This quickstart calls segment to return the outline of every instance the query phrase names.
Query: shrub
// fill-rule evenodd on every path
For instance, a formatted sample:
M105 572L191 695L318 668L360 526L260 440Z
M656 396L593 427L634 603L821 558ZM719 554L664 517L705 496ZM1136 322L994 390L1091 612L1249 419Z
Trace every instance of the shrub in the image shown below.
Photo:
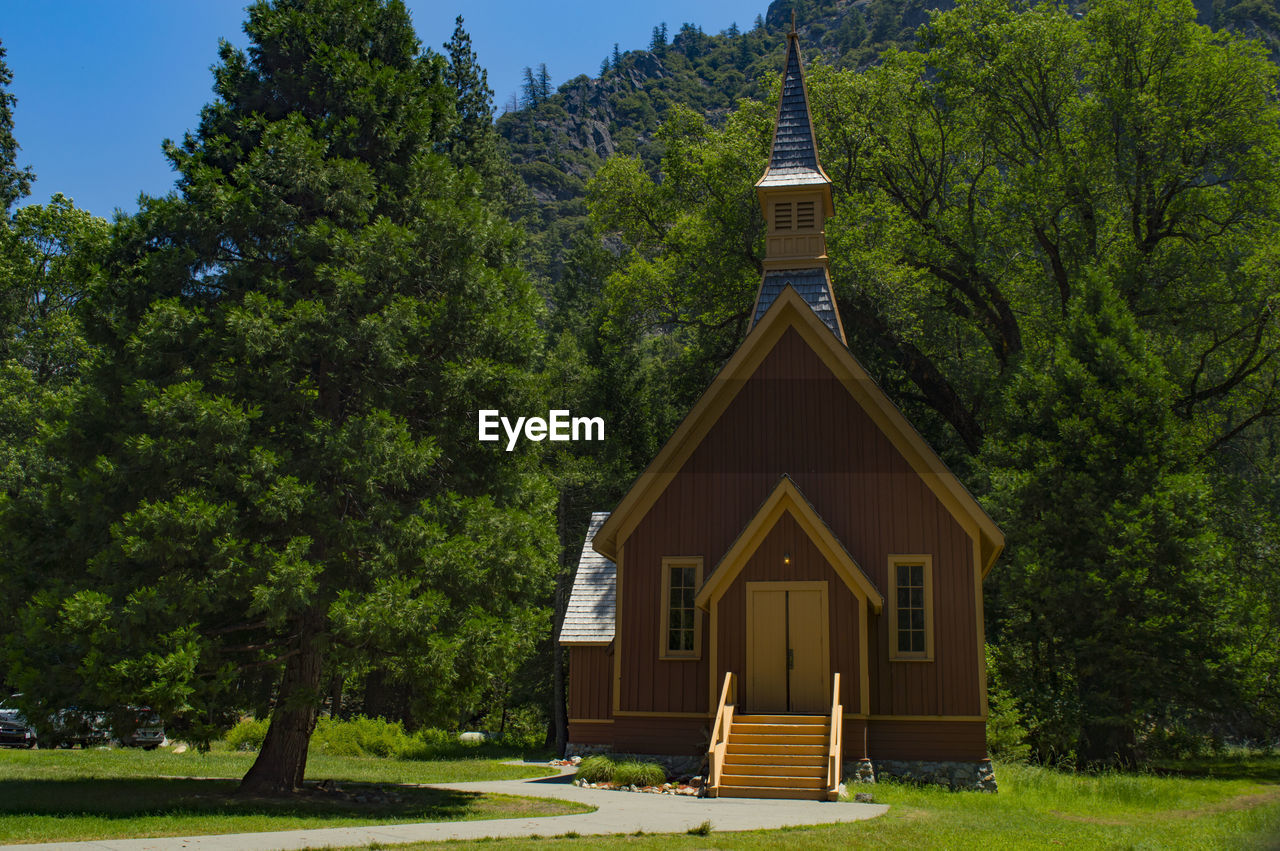
M268 725L267 720L244 718L227 732L223 739L231 750L240 751L256 751L260 749L265 738Z
M616 764L613 775L613 781L616 785L625 786L657 786L663 784L666 780L666 773L662 766L656 763L648 762L629 761Z
M508 733L498 743L460 742L456 732L433 728L424 729L410 733L398 722L358 716L347 720L320 717L309 746L312 753L348 757L381 757L408 760L428 760L467 757L508 755L511 748L535 748L540 742L541 733L535 736L530 725L521 718L519 724L508 723ZM231 750L259 750L265 737L268 721L245 719L226 734L224 741Z
M993 648L987 647L988 675L988 704L987 739L988 751L991 757L1005 763L1026 763L1032 750L1028 742L1028 732L1025 726L1022 714L1012 694L1001 685L999 674L999 665Z
M420 749L423 743L421 739L406 732L400 723L358 716L349 720L320 719L312 739L311 747L313 752L339 756L369 756L407 758L408 754Z
M547 725L546 712L539 706L524 706L507 709L505 720L500 711L495 711L482 718L478 725L479 729L501 732L488 741L510 748L535 750L541 747L545 738Z
M587 782L594 783L608 782L614 779L615 764L609 757L601 755L586 757L578 767L577 778Z

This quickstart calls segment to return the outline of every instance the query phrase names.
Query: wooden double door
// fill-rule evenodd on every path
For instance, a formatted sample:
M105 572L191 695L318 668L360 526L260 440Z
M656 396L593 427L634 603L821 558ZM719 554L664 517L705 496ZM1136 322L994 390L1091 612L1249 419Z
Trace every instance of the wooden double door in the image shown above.
M748 582L746 586L747 626L747 708L752 713L801 713L824 714L831 710L827 583L823 581L803 582Z

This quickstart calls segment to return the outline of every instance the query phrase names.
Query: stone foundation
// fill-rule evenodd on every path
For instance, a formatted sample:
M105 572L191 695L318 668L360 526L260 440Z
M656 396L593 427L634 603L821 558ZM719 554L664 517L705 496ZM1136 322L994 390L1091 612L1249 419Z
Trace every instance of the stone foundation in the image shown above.
M968 790L990 792L999 791L990 759L978 761L870 760L864 759L842 764L842 776L847 782L856 784L875 783L878 778L893 778L898 781L944 786L954 790ZM566 757L584 757L600 754L608 755L616 760L631 760L659 763L670 777L701 774L705 757L682 755L625 753L615 753L609 745L588 744L582 745L571 743L566 747Z
M670 777L686 775L696 775L701 773L704 757L698 756L659 754L615 753L610 745L578 745L570 742L566 747L566 757L571 758L575 756L584 757L601 754L607 755L617 761L630 761L651 762L660 764Z
M991 760L986 759L977 761L877 760L873 762L869 760L845 763L842 767L842 775L854 783L875 783L877 778L893 778L899 781L944 786L954 790L968 790L994 792L998 791Z

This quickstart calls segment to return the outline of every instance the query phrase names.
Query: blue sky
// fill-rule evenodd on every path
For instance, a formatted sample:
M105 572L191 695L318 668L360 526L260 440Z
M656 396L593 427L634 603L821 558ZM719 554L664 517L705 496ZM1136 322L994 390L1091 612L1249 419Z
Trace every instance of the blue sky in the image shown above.
M200 107L211 99L211 68L220 36L244 47L244 0L20 0L7 4L0 25L0 35L14 79L10 91L19 98L14 117L20 164L32 166L38 178L28 203L42 203L59 191L93 214L109 217L115 209L136 210L138 193L163 194L172 188L174 176L159 150L163 138L179 138L196 124ZM522 69L545 61L556 85L583 72L594 76L616 41L623 50L647 47L652 27L664 21L672 33L685 21L701 25L707 33L719 32L735 22L747 29L769 1L687 0L530 2L526 0L407 0L419 37L424 44L439 51L452 32L454 17L463 14L481 65L486 66L499 108L519 87Z

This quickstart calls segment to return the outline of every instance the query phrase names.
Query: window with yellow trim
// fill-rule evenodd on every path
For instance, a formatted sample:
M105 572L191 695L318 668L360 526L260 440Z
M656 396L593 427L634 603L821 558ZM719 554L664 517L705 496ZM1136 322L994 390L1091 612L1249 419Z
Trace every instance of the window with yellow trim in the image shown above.
M889 560L889 577L892 591L889 596L890 659L929 660L933 658L932 557L927 555L891 556Z
M701 649L701 611L696 608L695 598L702 579L702 558L664 558L662 564L662 620L660 634L660 658L669 659L699 658Z

